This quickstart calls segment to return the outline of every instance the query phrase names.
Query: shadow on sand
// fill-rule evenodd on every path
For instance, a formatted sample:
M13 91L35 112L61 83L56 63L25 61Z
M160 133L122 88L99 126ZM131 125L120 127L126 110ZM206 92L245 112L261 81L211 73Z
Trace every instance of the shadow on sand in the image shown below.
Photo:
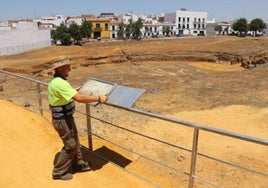
M120 154L115 152L116 151L111 150L105 146L103 146L99 148L92 152L87 148L83 146L82 145L81 150L82 154L84 159L90 163L91 165L91 170L96 170L101 169L104 165L110 161L114 163L123 168L125 167L132 162L132 161L126 158Z

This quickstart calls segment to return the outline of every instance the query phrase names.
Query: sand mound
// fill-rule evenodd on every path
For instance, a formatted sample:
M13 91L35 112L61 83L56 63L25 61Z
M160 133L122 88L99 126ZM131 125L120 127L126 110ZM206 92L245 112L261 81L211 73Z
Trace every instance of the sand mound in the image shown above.
M36 114L8 102L0 100L1 109L0 112L0 122L1 126L0 137L0 150L1 154L0 159L1 170L0 183L0 187L13 188L33 188L38 187L42 188L55 187L73 187L80 188L89 187L124 187L127 185L134 188L139 187L153 187L111 164L107 163L99 169L83 173L75 174L73 180L65 182L52 180L51 176L52 168L52 163L55 155L62 147L61 142L53 129L51 124ZM97 164L99 159L92 157L90 160L95 160L95 167Z

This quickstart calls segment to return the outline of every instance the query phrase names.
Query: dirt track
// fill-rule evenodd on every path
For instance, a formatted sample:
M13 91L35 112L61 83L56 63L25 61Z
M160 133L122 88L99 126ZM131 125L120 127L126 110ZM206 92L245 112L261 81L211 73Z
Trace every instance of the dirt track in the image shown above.
M267 63L259 64L255 67L251 64L249 69L245 69L240 66L242 60L254 61L267 57L268 38L204 38L185 38L162 40L125 41L89 43L81 47L77 46L63 47L52 47L12 56L0 56L0 69L21 73L46 82L51 78L49 65L57 59L65 57L72 59L73 64L69 79L73 86L78 86L89 77L94 77L132 87L142 88L146 90L145 94L135 104L136 108L215 127L261 138L267 139L268 123L268 88ZM267 148L259 148L254 145L250 146L243 143L234 143L207 135L203 135L204 146L200 148L202 152L205 148L214 155L244 164L255 167L259 170L265 172L268 165L264 157L268 154ZM218 167L210 163L205 163L205 167L197 172L203 176L214 179L227 187L252 187L257 186L265 187L268 183L266 179L259 179L255 177L250 177L224 167ZM171 173L156 169L150 169L145 162L134 157L132 164L127 167L146 174L163 187L177 187L178 183L186 182L188 178L179 178ZM145 131L148 127L150 132L162 137L166 140L170 139L188 145L186 130L168 128L160 122L142 122L134 122L140 131ZM15 93L7 89L10 81L1 76L3 88L1 99L11 94L21 94ZM166 153L174 153L168 157L178 158L179 165L185 166L186 159L180 159L180 155L167 150ZM122 142L131 141L139 149L145 149L150 152L146 145L127 138ZM161 150L153 153L164 160L169 160ZM211 175L204 173L212 170L217 172ZM253 182L245 182L243 180L253 178ZM126 136L117 134L118 138ZM87 138L82 137L83 144ZM28 85L23 85L25 90ZM236 152L241 153L237 157ZM100 148L103 143L99 142Z

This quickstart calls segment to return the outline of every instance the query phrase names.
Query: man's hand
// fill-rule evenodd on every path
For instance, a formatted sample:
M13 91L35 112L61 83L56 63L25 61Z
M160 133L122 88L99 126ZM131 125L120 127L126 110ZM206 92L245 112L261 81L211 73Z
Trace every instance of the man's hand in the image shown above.
M108 98L108 96L106 95L102 95L102 97L101 95L99 99L100 101L98 102L103 103L107 102Z

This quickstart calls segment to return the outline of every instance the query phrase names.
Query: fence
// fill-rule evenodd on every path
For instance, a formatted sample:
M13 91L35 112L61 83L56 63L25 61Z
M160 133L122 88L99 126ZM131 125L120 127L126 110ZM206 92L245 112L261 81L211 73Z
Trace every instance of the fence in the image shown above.
M87 127L79 127L79 133L88 135L88 150L94 153L105 160L115 161L110 157L100 155L100 149L94 150L94 146L98 146L98 142L94 140L99 139L125 151L124 155L134 159L131 161L121 156L124 160L119 166L140 178L156 186L173 187L224 187L230 185L225 182L233 179L232 187L267 187L268 183L268 173L258 169L264 165L268 168L268 164L265 159L266 155L262 156L253 153L249 156L245 156L242 149L236 147L233 141L244 143L243 147L250 145L260 148L267 154L268 152L268 140L261 139L194 123L168 117L132 108L126 108L105 104L105 107L99 108L93 108L89 105L77 104L77 113L78 124L86 122ZM45 119L49 109L43 106L48 106L47 101L47 84L31 78L0 70L5 76L2 82L4 89L2 97L11 100L15 103L22 105L34 112L38 111ZM230 152L228 159L221 159L221 156L217 156L212 152L216 150L223 150L223 152ZM247 157L256 161L256 164L240 164L239 157ZM229 147L234 149L230 151L224 151L225 147L217 145L217 139L225 140ZM137 163L137 166L142 166L144 169L127 168L127 166L130 162ZM211 137L211 144L204 143L202 137ZM160 130L161 134L156 133L151 131L153 126ZM18 95L14 94L14 89L18 89ZM12 85L13 80L16 79L16 85ZM144 167L146 163L150 163L149 167ZM31 97L35 94L36 98ZM159 178L152 178L154 176Z

